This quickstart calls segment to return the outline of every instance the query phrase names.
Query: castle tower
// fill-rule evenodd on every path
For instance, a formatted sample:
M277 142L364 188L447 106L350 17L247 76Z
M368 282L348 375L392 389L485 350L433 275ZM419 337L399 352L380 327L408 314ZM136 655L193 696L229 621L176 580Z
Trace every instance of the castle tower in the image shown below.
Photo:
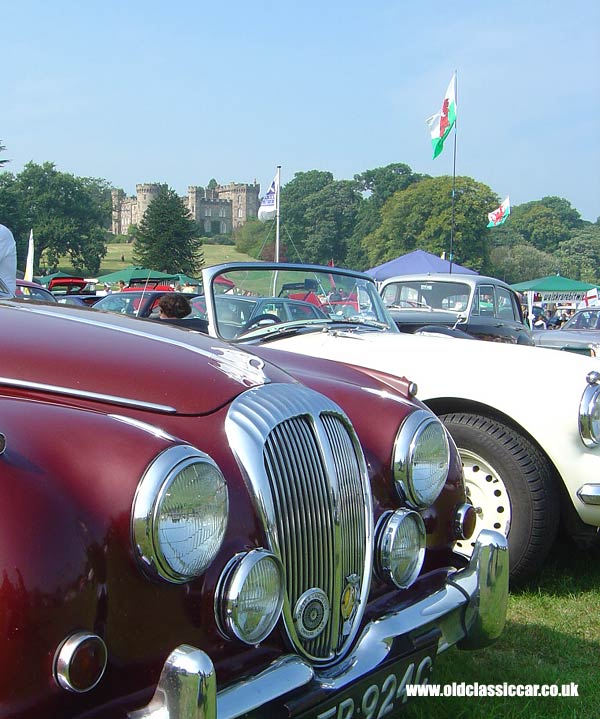
M164 185L156 183L145 183L143 184L136 184L137 208L136 212L137 216L132 220L136 225L141 221L146 211L153 200L157 197Z
M220 199L225 199L230 201L232 206L232 224L234 229L243 225L250 218L257 217L258 213L259 203L258 199L260 191L260 185L255 182L253 184L231 183L227 185L221 185L217 187L217 192Z
M187 201L188 207L193 219L197 222L199 222L200 214L200 205L205 195L205 191L203 187L199 186L188 186L188 196Z
M122 226L121 205L125 195L123 190L115 189L111 189L112 211L112 215L111 230L114 235L123 234Z

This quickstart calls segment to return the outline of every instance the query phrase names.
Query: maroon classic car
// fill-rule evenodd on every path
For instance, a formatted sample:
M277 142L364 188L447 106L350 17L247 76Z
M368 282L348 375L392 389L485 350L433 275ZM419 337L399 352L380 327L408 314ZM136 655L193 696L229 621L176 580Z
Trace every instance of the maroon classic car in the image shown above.
M413 385L400 379L290 354L288 372L257 356L199 333L75 307L0 300L3 366L0 381L0 474L4 509L0 526L0 718L211 719L270 716L324 719L381 716L406 701L405 685L426 681L437 654L456 644L470 650L494 641L504 626L508 583L506 539L491 530L480 533L470 560L454 552L454 542L474 531L473 508L467 503L458 452L438 419L412 397Z

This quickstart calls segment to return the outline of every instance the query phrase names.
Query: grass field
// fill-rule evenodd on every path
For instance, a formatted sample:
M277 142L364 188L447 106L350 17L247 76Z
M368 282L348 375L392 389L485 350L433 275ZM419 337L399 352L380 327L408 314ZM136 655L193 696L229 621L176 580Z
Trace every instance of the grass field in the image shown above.
M405 719L560 719L581 719L600 716L600 549L579 551L566 542L557 544L551 557L537 581L510 593L507 625L501 638L493 646L474 652L461 651L455 648L438 658L431 681L437 684L467 683L492 684L578 684L579 697L566 698L487 697L413 698L400 715Z
M107 274L114 271L120 270L133 264L132 253L133 245L125 243L111 243L107 245L107 253L102 262L99 275ZM250 261L254 259L247 255L237 251L234 246L226 245L213 245L205 244L203 247L205 266L211 266L222 262L237 261ZM69 265L61 263L60 269L64 271L69 271Z

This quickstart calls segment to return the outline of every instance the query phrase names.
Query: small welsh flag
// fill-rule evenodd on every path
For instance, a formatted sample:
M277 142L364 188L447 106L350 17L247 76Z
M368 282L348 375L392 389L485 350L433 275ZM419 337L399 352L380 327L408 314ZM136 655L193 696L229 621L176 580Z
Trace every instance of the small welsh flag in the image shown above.
M489 221L487 227L495 227L503 224L506 220L510 214L511 209L510 204L509 195L506 198L497 209L492 212L488 213L488 219Z
M426 120L430 130L433 150L433 160L442 152L445 139L448 135L455 124L457 107L456 100L456 73L454 73L447 90L442 105L441 110Z

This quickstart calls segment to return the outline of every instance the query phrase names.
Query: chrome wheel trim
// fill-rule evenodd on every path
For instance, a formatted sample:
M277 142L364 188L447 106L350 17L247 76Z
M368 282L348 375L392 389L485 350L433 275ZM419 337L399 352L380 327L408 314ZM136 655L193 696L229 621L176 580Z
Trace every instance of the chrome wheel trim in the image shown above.
M468 556L472 554L478 534L483 529L489 529L497 531L507 536L511 526L512 510L510 499L507 488L499 472L479 455L469 450L459 448L460 455L464 472L467 496L477 511L477 520L475 530L472 537L468 540L457 540L455 547L457 551Z

